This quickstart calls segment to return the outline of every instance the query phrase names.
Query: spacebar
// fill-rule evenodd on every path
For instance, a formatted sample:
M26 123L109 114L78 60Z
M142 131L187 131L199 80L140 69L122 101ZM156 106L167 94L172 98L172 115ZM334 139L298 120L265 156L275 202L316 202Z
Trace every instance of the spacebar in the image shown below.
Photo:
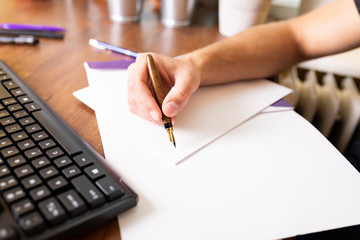
M73 137L73 135L67 131L69 127L65 127L58 119L54 119L48 116L42 111L37 111L32 113L33 115L45 128L59 143L68 153L68 154L72 155L81 152L82 150L81 146L80 146L78 141Z

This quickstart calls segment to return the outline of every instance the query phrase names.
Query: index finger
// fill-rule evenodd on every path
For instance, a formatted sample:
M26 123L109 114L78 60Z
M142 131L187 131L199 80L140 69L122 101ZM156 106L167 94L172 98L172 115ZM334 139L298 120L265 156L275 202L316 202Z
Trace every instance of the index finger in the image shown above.
M140 117L149 121L156 122L160 123L161 115L161 111L155 100L151 91L149 87L150 83L149 79L146 65L145 54L140 54L137 58L135 63L131 64L128 69L128 86L127 84L128 92L128 102L129 110Z

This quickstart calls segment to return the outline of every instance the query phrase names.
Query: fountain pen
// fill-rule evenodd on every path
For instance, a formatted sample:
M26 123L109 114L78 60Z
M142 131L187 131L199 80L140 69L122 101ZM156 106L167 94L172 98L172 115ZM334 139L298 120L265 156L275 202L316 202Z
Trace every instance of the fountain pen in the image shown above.
M160 108L161 110L164 97L164 91L162 86L162 82L158 71L155 63L154 59L151 54L147 54L146 59L147 66L149 77L150 78L155 97L156 101ZM162 122L169 136L170 141L174 144L175 148L176 147L175 138L174 138L172 122L170 117L167 117L162 111Z

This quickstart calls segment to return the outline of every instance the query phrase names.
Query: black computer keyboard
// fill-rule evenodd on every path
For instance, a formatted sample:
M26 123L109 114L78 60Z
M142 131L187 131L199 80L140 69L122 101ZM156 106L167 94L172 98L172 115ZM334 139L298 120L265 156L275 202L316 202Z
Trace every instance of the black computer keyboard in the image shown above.
M66 235L78 234L114 217L137 204L138 197L134 191L108 166L103 158L94 150L32 91L4 62L0 60L0 200L0 239L64 239Z

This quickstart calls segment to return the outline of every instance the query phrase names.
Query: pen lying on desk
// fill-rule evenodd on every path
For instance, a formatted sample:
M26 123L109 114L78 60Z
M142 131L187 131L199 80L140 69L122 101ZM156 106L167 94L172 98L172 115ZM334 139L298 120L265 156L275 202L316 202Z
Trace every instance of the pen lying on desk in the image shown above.
M126 49L119 47L103 42L94 39L90 39L89 41L89 45L91 45L91 46L101 50L110 50L118 53L136 58L139 53Z
M5 43L20 44L33 45L37 45L39 42L38 38L34 37L36 36L31 36L25 35L27 36L19 36L15 37L9 36L0 36L0 43Z
M26 30L0 29L0 34L11 35L17 35L15 36L22 35L30 35L40 37L49 38L60 39L64 38L64 34L50 31L40 30Z
M34 30L51 31L65 31L66 29L62 27L53 26L45 25L24 24L9 23L2 23L1 25L0 23L0 27L4 29L19 30Z

